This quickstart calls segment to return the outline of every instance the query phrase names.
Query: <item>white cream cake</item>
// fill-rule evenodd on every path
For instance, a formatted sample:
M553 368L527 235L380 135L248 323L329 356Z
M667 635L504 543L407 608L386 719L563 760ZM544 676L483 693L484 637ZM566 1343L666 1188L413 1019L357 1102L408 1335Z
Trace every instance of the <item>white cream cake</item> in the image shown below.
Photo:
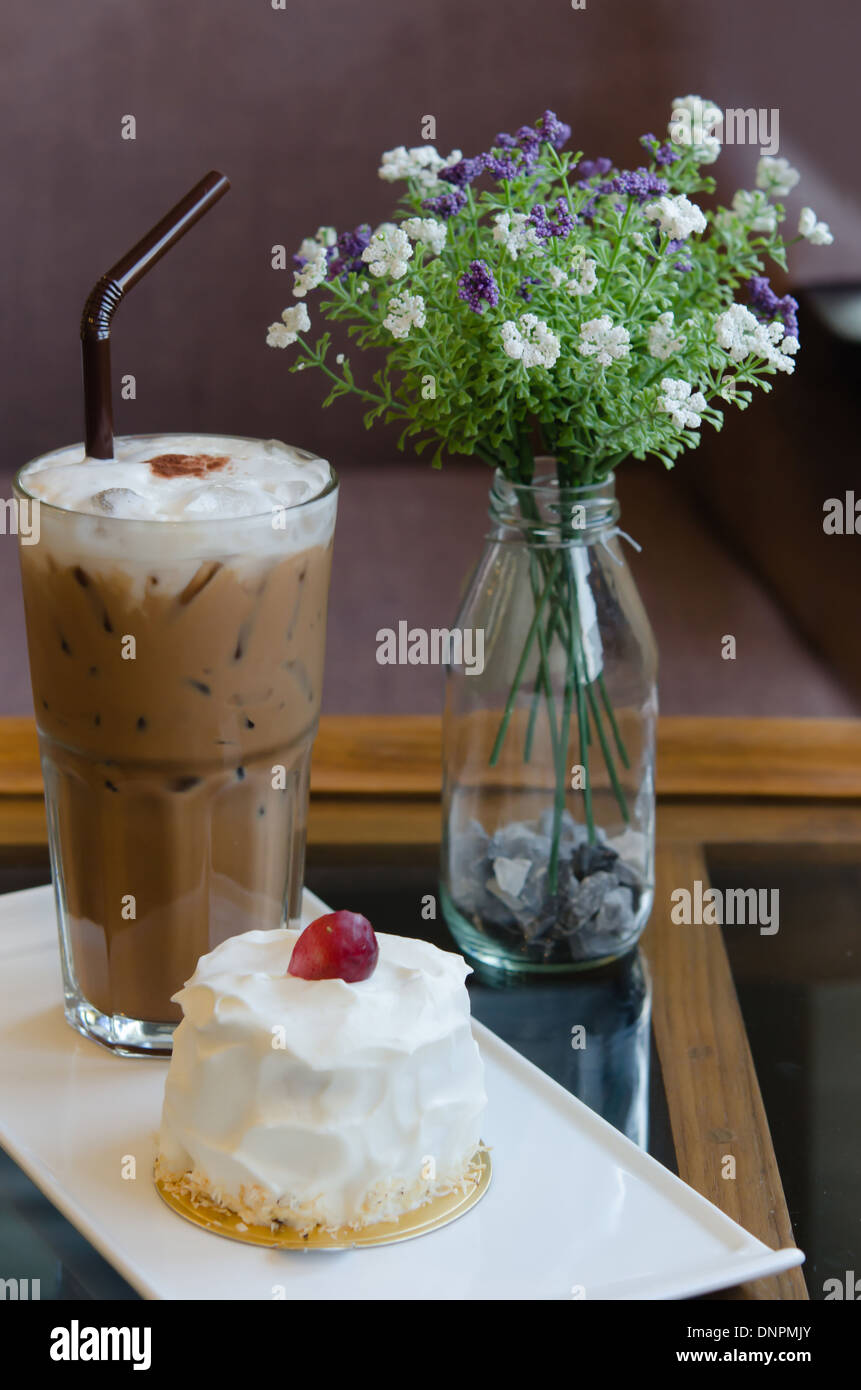
M285 1224L301 1231L355 1229L396 1218L438 1195L468 1188L475 1180L480 1120L486 1104L482 1062L471 1031L466 961L423 941L378 933L379 959L370 977L351 984L342 979L306 979L287 974L297 930L252 931L228 940L200 960L194 975L174 998L183 1007L166 1084L156 1175L170 1191L225 1207L251 1224Z

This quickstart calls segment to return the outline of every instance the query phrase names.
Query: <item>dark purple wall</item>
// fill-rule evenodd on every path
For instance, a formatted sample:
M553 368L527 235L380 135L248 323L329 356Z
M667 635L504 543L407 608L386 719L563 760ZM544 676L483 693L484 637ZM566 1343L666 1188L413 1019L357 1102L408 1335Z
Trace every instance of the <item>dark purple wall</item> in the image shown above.
M118 431L194 428L283 437L326 452L342 469L389 454L392 436L365 436L353 401L320 415L321 381L288 375L286 356L264 347L264 329L290 300L291 274L270 269L272 244L295 245L324 221L347 226L385 218L395 190L375 177L381 150L420 142L420 117L436 116L439 148L481 149L497 131L533 121L549 105L573 124L576 145L636 162L638 133L664 128L672 98L696 90L726 106L779 108L782 149L811 176L801 190L840 235L839 246L802 259L812 274L861 276L857 210L849 208L858 144L853 112L860 24L854 0L696 0L586 0L586 10L573 10L567 0L287 0L285 11L255 0L3 0L1 131L4 190L0 218L6 331L0 349L3 406L1 467L6 471L38 452L82 437L77 330L82 303L93 280L210 166L222 167L235 185L225 201L122 307L115 328L114 374L135 373L138 399L115 404ZM751 179L757 152L734 148L717 165L726 192ZM137 140L121 140L122 116L136 117Z
M138 398L114 403L117 431L195 429L278 436L330 456L344 479L332 598L325 705L330 711L438 709L439 672L376 666L374 633L404 617L420 627L451 623L463 574L477 553L485 526L486 472L480 464L450 467L440 477L395 451L391 433L365 434L354 401L321 413L323 386L312 374L289 375L290 356L265 347L265 328L291 300L292 275L270 268L272 245L295 246L322 223L380 222L398 191L375 177L382 150L420 143L422 116L436 117L439 149L473 151L551 107L573 125L575 146L636 164L639 133L664 130L673 97L697 91L726 107L779 109L781 149L805 174L792 208L808 202L833 225L838 244L796 257L795 282L861 278L856 105L861 9L851 0L587 0L583 11L562 0L291 0L282 12L265 0L2 0L0 104L3 197L0 201L4 332L0 340L0 473L83 434L77 322L92 282L211 166L226 170L234 189L119 309L114 332L114 377L134 373ZM840 605L858 586L857 538L822 543L821 498L852 483L859 432L857 348L836 360L807 341L796 376L704 444L667 479L657 464L620 477L626 527L647 546L634 565L662 650L662 702L668 712L840 714L858 706L841 681L861 690L861 651ZM29 708L13 537L0 537L0 582L7 599L0 622L0 712ZM727 148L715 168L723 197L753 182L757 149ZM744 659L729 667L719 659L720 634L737 632ZM121 139L122 118L136 117L136 141Z

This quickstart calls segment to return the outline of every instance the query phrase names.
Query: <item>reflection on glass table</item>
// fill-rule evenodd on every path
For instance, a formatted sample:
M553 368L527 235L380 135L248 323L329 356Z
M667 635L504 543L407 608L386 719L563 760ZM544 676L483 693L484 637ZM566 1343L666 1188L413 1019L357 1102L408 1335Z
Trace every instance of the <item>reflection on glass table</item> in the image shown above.
M842 1286L844 1299L848 1272L861 1276L861 916L861 847L855 844L725 845L707 847L709 879L715 889L752 889L778 895L779 927L773 935L761 935L755 926L724 926L723 932L768 1117L797 1243L807 1254L805 1273L811 1299L822 1299Z

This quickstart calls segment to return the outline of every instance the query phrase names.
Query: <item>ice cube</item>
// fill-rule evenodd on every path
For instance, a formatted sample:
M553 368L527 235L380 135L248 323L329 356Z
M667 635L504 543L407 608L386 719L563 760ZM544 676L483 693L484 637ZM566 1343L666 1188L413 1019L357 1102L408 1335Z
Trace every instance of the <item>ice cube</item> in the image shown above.
M284 508L293 507L308 499L311 495L311 489L305 480L286 480L276 483L273 489L273 494L278 505Z
M288 445L277 439L271 439L264 442L264 453L271 458L275 458L282 463L286 460L291 463L297 462L301 463L315 461L318 456L306 450L294 446Z
M91 500L95 512L126 519L136 519L145 518L152 514L144 497L130 489L122 487L111 487L103 490L93 496Z
M257 489L242 489L228 485L219 484L199 487L191 493L183 506L182 515L194 518L210 518L247 516L270 510L270 504L260 496Z

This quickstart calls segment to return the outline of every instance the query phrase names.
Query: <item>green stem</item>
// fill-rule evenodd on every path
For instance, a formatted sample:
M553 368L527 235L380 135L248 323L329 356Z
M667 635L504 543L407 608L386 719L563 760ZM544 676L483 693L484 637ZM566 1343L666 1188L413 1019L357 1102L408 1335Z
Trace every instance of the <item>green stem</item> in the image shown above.
M534 688L526 736L524 744L524 762L528 763L531 758L535 726L542 689L541 678L537 676Z
M634 199L630 197L619 228L618 238L605 273L605 278L609 278L615 267L621 250L627 226L631 216L634 203Z
M612 756L600 718L598 706L592 686L587 684L586 693L605 761L611 780L615 796L625 823L630 825L630 817L624 792L619 781Z
M551 893L555 893L557 886L562 814L564 809L568 772L567 763L575 680L579 688L578 662L575 653L578 645L572 640L568 646L565 688L555 764L556 772L551 847L548 869L548 886ZM569 603L571 599L570 577L568 581ZM582 724L580 730L582 748Z
M408 412L390 397L386 398L382 395L373 393L357 386L355 382L351 383L331 370L326 364L322 356L313 351L300 336L298 340L299 347L305 354L305 358L308 363L319 368L334 382L340 386L344 386L352 393L362 398L375 403L384 405L395 412L405 416ZM292 370L296 370L295 364Z
M589 843L594 843L596 838L593 811L589 751L590 739L585 697L585 685L587 674L586 656L582 641L582 634L575 578L569 569L570 629L568 639L575 654L575 666L580 764L583 769L584 783L582 788Z
M602 705L621 764L627 769L630 763L601 671L594 684L590 681L580 615L576 575L571 554L561 550L552 556L538 547L529 553L529 571L535 610L514 677L489 762L494 766L498 761L532 648L537 639L539 650L538 670L533 688L524 748L524 762L530 761L542 694L546 700L555 778L548 878L549 892L557 891L562 823L569 777L568 758L575 698L578 726L579 758L583 773L584 814L590 843L595 843L596 837L590 768L590 750L593 724L624 824L630 824L628 805L602 715ZM557 723L549 652L557 637L566 655L565 684ZM528 494L520 499L526 516L537 520L537 512ZM526 471L523 449L511 473L516 480ZM562 542L570 540L563 522ZM550 598L554 600L545 621L545 612ZM560 564L565 556L564 573L560 574Z
M540 625L541 616L550 594L559 566L560 558L557 554L554 560L547 583L537 605L518 664L491 754L490 765L495 766L498 760L517 697L531 649Z
M657 249L657 258L653 267L643 281L627 311L628 317L632 319L634 310L645 292L651 285L664 266L661 258L666 254L664 237Z
M558 763L560 744L560 736L556 726L555 709L549 654L550 649L547 642L543 627L539 627L538 638L540 653L540 668L539 677L546 701L551 743L551 751L555 767Z
M610 722L621 761L626 770L631 767L624 743L622 739L606 687L602 671L597 677L603 704Z
M536 693L540 695L542 689L546 700L553 761L556 767L559 754L559 737L556 725L552 680L549 654L550 648L543 626L539 624L537 633L540 657L538 674L536 680ZM533 592L533 598L537 603L539 590L538 564L534 554L530 554L530 576ZM530 719L538 713L533 699L533 709L530 713ZM551 581L546 580L547 587L552 587Z
M626 797L616 770L611 748L606 737L600 716L600 710L594 695L593 685L588 678L588 670L579 617L579 607L577 599L576 578L572 576L571 583L573 598L571 612L574 627L566 633L560 633L560 640L577 643L579 653L578 672L578 681L582 684L584 693L582 702L578 704L578 715L582 708L586 729L586 747L592 742L589 722L586 716L586 700L590 708L619 809L626 824L631 823ZM605 708L613 731L621 762L626 769L631 765L621 737L603 677L603 671L596 678ZM581 738L581 763L588 780L588 763L583 754L583 743ZM560 616L558 609L550 620L558 624Z

